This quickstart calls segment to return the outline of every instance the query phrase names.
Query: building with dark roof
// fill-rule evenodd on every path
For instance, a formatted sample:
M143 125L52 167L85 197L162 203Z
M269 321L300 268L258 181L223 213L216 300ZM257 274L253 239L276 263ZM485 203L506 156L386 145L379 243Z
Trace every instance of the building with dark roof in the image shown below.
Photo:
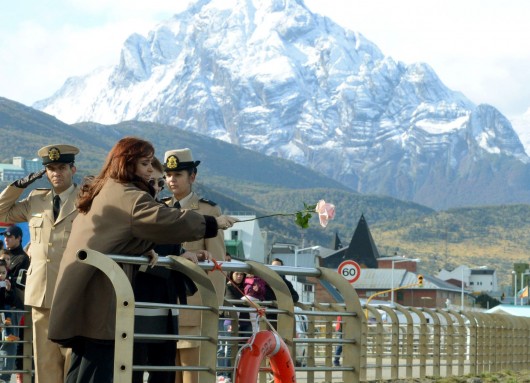
M356 228L354 232L349 246L341 249L326 258L322 258L321 265L325 267L335 269L345 260L352 260L358 263L363 268L378 268L378 259L380 256L372 236L364 215L361 215Z

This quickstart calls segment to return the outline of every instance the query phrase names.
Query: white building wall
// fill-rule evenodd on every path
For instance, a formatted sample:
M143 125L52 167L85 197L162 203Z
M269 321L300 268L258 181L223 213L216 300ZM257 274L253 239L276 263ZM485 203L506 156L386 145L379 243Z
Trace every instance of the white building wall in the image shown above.
M497 275L495 269L492 273L484 274L480 273L476 274L472 273L473 270L466 266L462 265L451 271L441 270L436 276L436 277L445 281L452 279L460 281L463 279L465 288L474 292L494 292L498 291ZM483 268L472 269L474 270L483 270Z
M474 292L494 292L498 291L498 288L496 271L493 271L493 273L485 274L470 274L470 289Z
M237 232L238 239L242 241L245 259L265 263L266 259L265 255L266 253L265 249L266 245L265 241L261 233L258 220L253 220L251 221L235 223L232 228L224 231L224 236L225 240L232 240L233 235L232 232ZM253 215L233 215L242 221L254 218L256 217Z

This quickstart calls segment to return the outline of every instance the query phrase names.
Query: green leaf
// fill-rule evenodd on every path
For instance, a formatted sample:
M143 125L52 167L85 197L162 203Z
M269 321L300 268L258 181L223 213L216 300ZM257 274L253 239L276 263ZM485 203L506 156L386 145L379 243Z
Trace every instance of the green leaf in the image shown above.
M300 211L296 213L295 223L303 229L305 229L309 227L309 219L311 218L312 214L310 213L305 213L301 211Z

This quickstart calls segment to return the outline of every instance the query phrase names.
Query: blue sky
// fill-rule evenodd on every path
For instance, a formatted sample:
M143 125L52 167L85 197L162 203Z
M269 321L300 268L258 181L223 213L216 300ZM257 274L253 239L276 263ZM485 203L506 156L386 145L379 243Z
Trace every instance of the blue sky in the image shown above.
M520 115L530 108L530 42L530 1L524 0L335 0L305 0L306 5L314 12L327 16L344 27L360 32L377 45L386 54L406 63L425 62L432 66L444 83L452 89L461 91L475 103L490 103L509 117ZM123 42L133 32L145 34L159 22L182 10L186 5L186 0L24 0L4 5L0 17L0 95L29 105L38 100L52 95L68 77L85 74L98 67L117 64Z

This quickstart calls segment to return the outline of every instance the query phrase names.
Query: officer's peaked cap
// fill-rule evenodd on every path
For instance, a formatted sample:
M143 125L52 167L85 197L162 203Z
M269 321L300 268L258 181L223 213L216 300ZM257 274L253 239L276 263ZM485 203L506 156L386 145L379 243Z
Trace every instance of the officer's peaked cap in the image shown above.
M53 163L71 163L75 162L75 155L79 153L79 149L77 147L70 145L58 144L54 144L43 147L38 150L38 156L42 158L42 164L47 165Z
M170 150L165 152L164 161L164 171L168 172L194 168L200 164L200 161L194 161L192 155L191 149L187 148L182 149Z

